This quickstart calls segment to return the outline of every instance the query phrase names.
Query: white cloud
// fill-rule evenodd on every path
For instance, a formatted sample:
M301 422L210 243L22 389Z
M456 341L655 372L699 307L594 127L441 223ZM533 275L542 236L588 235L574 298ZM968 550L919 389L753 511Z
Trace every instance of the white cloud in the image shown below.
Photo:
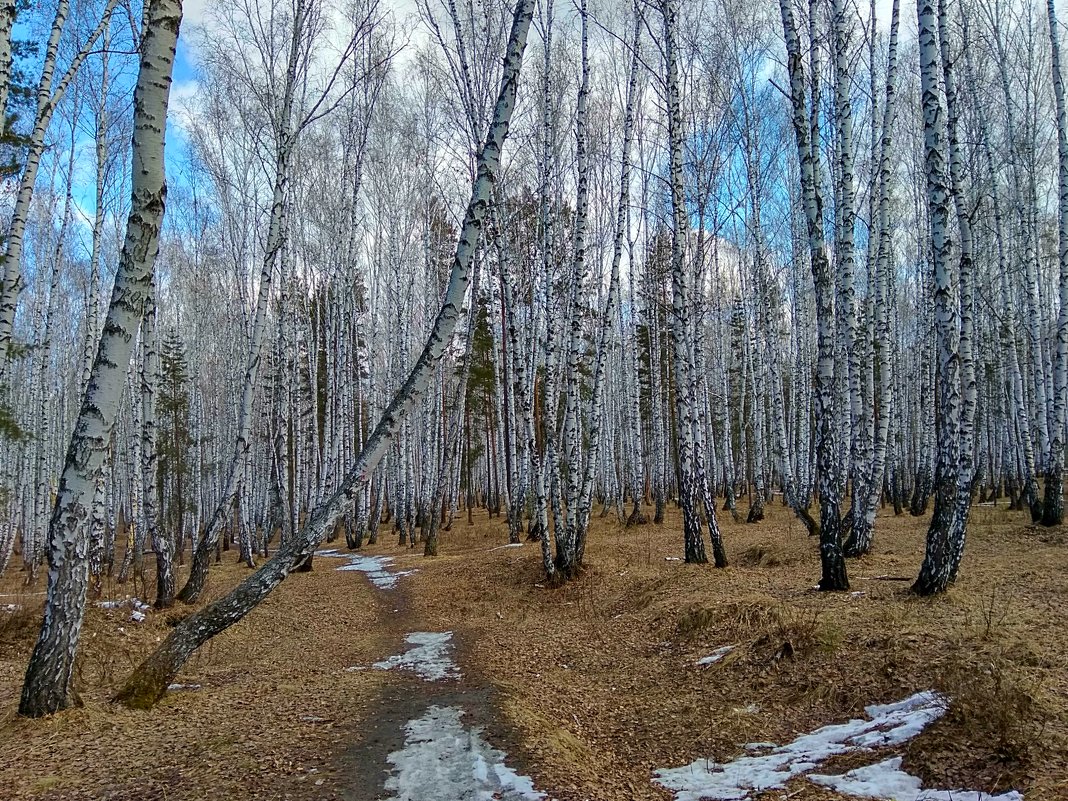
M199 25L203 24L207 4L207 0L186 0L183 4L183 25Z

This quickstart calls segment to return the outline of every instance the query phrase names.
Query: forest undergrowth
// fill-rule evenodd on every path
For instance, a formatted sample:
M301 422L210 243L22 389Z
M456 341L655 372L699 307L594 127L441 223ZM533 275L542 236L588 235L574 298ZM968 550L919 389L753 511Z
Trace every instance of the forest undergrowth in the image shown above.
M37 721L15 716L19 689L44 596L11 570L0 587L0 794L11 799L347 798L344 750L373 715L385 673L347 668L385 658L394 646L396 605L403 596L405 617L428 631L455 631L463 673L493 688L501 719L536 785L562 801L670 798L650 782L652 771L705 758L730 761L747 742L783 742L819 726L863 715L865 705L898 700L917 690L938 689L950 699L947 714L907 746L904 767L930 786L1023 791L1028 801L1068 799L1068 648L1063 627L1068 561L1063 530L1032 529L1021 514L980 506L973 511L966 570L948 595L922 600L907 591L923 554L924 521L910 517L880 517L874 553L852 564L852 592L817 593L818 546L777 502L761 524L723 523L730 567L722 570L680 562L677 513L670 513L665 524L624 527L612 515L594 519L584 575L560 589L544 587L537 545L506 549L506 522L479 516L442 533L441 556L433 560L399 548L391 535L367 551L395 556L397 568L418 570L404 579L404 596L374 589L360 573L336 571L332 560L320 559L190 661L163 702L147 713L111 706L107 699L188 608L145 612L146 621L136 622L131 604L102 609L95 601L124 601L134 586L105 585L91 607L76 676L83 707ZM247 573L231 551L211 577L204 602L221 595ZM840 798L825 789L797 780L788 795L799 801ZM855 754L828 764L833 769L855 768ZM699 666L698 660L731 645L719 661Z

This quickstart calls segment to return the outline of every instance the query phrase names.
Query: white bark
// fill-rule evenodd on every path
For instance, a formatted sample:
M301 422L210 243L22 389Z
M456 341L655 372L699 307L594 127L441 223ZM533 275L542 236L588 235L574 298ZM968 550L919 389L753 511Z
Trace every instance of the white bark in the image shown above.
M691 324L692 289L686 263L686 250L690 226L684 191L683 162L684 135L678 63L678 0L662 0L661 9L664 19L664 51L666 64L667 116L669 135L671 207L673 221L671 255L672 293L670 332L673 357L676 417L675 430L679 502L683 518L685 561L701 563L707 562L703 534L703 525L698 505L698 481L695 448L696 444L695 429L699 422L694 394Z

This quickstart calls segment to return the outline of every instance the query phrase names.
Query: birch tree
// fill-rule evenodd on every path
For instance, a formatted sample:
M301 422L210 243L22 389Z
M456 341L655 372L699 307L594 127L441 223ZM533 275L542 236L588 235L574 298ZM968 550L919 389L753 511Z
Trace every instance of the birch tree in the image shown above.
M1059 310L1057 322L1052 435L1050 442L1049 467L1046 478L1042 522L1046 526L1059 525L1063 519L1064 430L1068 424L1068 122L1060 54L1060 36L1054 0L1048 0L1047 4L1052 72L1056 114L1058 174L1058 222Z
M140 68L134 94L133 177L130 215L112 297L88 385L68 451L49 528L49 569L44 621L28 666L19 707L21 715L36 717L65 709L77 700L70 683L83 619L88 576L89 511L103 464L132 351L135 334L151 291L152 277L165 205L164 138L173 62L182 12L181 0L150 0L144 15Z
M935 507L927 535L925 558L913 590L919 594L928 595L944 591L950 581L954 544L952 539L961 530L957 525L961 443L959 438L961 417L960 323L955 292L955 271L950 261L952 250L950 223L951 194L947 181L946 135L939 77L940 54L935 0L920 0L917 6L924 142L927 208L930 221L930 256L933 272L934 310L938 398L935 420L935 440L937 444L934 485Z
M806 110L806 84L799 37L793 15L792 0L779 0L786 43L793 125L800 167L802 202L807 230L808 247L817 305L818 355L814 390L816 438L817 478L820 513L818 525L806 511L802 515L811 530L819 534L822 574L819 586L821 590L845 590L849 588L841 540L840 496L839 481L841 467L837 462L837 449L834 437L835 397L834 312L834 284L823 232L823 210L818 184L817 140L811 134L820 110L815 102L811 112Z

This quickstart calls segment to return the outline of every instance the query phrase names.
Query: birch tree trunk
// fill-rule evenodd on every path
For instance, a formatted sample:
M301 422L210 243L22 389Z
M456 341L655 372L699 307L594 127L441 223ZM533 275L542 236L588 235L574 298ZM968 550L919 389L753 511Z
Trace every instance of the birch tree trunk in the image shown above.
M974 352L974 249L970 212L964 190L964 156L961 151L959 102L949 46L948 0L939 0L939 42L947 107L947 133L950 183L960 236L958 276L960 332L959 337L959 357L961 382L960 453L956 506L950 539L951 559L949 581L955 581L964 550L976 466L974 450L977 395ZM1068 148L1064 152L1068 170ZM1068 234L1068 215L1064 231Z
M793 124L800 163L802 202L806 219L809 250L817 307L817 366L814 390L815 406L817 478L820 513L819 526L801 506L795 508L812 531L815 527L819 533L822 574L819 586L821 590L847 590L849 586L840 535L841 522L838 453L834 440L835 421L834 406L835 361L834 352L834 284L823 232L823 211L818 188L817 141L810 139L812 126L806 118L805 78L800 45L790 0L779 0L787 51ZM817 117L820 110L813 108L810 115Z
M96 484L104 463L135 338L151 288L165 204L164 138L172 69L182 10L181 0L151 0L145 10L140 68L134 95L131 210L112 297L92 373L70 443L49 528L49 568L44 620L28 666L18 713L34 717L52 713L76 703L71 680L81 630L88 579L88 519Z
M874 296L871 310L874 315L874 350L878 375L878 417L875 429L871 463L863 467L869 471L865 485L860 488L854 483L852 523L844 551L847 556L854 557L868 553L872 546L875 517L884 481L892 396L892 375L890 357L890 269L890 183L892 179L891 153L896 106L896 74L900 0L893 1L889 39L887 73L876 186L877 240L874 270ZM858 489L867 490L863 495Z
M600 322L595 359L592 395L587 415L590 446L580 481L577 461L574 457L569 469L568 525L574 530L569 540L574 552L570 556L570 574L582 565L591 511L594 472L598 456L603 448L602 433L605 414L604 407L607 353L612 323L618 316L620 287L620 269L629 208L629 194L631 172L630 157L633 135L635 108L638 98L637 76L640 59L640 10L635 6L632 51L624 113L622 154L618 201L616 215L609 290ZM586 34L587 14L586 0L582 0L583 40ZM640 495L634 497L635 510L640 511ZM578 448L578 436L576 431L574 445ZM568 560L558 558L558 566ZM636 517L632 511L628 524Z
M1063 488L1065 427L1068 422L1068 120L1059 45L1060 38L1054 0L1047 0L1047 14L1049 26L1052 74L1056 114L1058 152L1058 221L1059 309L1057 324L1054 382L1053 422L1051 428L1049 464L1045 485L1042 522L1046 526L1059 525L1063 520Z
M0 125L6 125L7 117L6 111L10 91L13 57L13 47L11 37L14 24L18 11L18 3L14 0L3 0L0 4Z
M144 518L144 537L151 540L156 560L156 597L154 605L157 609L168 608L174 604L175 580L172 555L173 543L172 537L160 528L158 502L158 447L157 405L156 401L160 380L160 363L155 282L154 279L146 305L142 329L142 343L144 351L141 379L142 428L141 432L144 488L143 504Z
M664 20L664 52L666 64L667 114L669 137L671 206L673 224L671 246L672 299L670 332L673 355L676 418L675 425L679 506L683 517L684 557L687 563L707 563L698 498L697 467L695 463L695 428L698 423L696 399L693 395L691 334L690 315L691 310L690 285L686 271L685 254L690 228L684 193L683 159L684 135L678 67L678 0L662 0L661 9Z
M939 89L939 45L934 0L920 0L917 7L928 215L930 219L931 253L933 271L937 398L935 420L936 455L934 484L935 506L927 536L924 562L913 590L922 596L944 592L950 581L952 555L951 536L955 523L960 465L961 386L960 375L960 324L954 292L956 281L950 260L951 242L949 227L950 193L946 183L946 153L942 106Z
M850 530L868 494L869 466L861 463L861 457L870 449L865 441L867 429L862 423L863 411L860 377L860 354L857 339L857 307L854 280L856 269L855 227L856 223L856 188L850 62L848 48L852 28L844 0L831 0L833 66L835 78L834 94L835 144L837 159L837 217L835 256L840 301L843 308L838 309L840 353L845 381L840 385L843 420L850 424L842 427L849 437L841 445L848 450L847 463L850 468L846 473L852 480L852 504L844 526ZM812 146L818 149L819 143L814 138Z

